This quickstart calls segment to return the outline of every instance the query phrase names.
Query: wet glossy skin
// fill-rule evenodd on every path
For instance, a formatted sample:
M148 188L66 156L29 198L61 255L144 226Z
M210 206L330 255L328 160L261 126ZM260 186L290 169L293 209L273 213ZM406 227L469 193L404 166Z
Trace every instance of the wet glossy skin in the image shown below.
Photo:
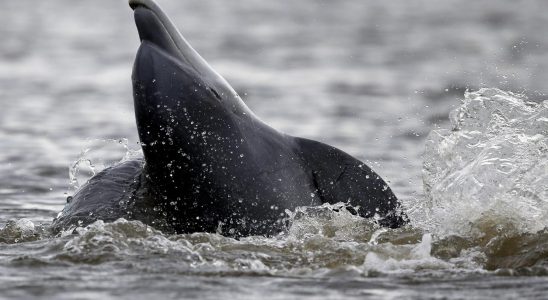
M342 202L358 208L358 213L364 217L380 216L380 224L397 228L406 222L397 213L398 201L386 183L364 163L333 147L314 141L293 137L279 132L259 120L247 107L226 81L212 69L188 44L157 5L151 1L130 1L141 40L133 71L133 82L136 120L145 159L142 169L128 163L105 170L79 191L55 223L59 227L65 227L78 221L91 222L98 216L110 220L122 217L138 219L175 232L215 232L235 236L275 234L284 228L285 210L293 210L297 207ZM127 182L120 193L120 182Z

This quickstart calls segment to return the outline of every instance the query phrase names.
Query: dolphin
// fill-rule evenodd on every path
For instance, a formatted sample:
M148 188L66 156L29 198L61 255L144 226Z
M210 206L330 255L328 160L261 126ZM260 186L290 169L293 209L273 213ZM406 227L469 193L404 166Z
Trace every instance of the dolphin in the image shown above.
M132 78L136 123L144 157L125 161L104 170L93 177L69 199L63 210L53 222L53 228L58 230L87 225L97 220L113 221L119 218L138 220L162 230L175 233L214 232L236 237L252 235L275 235L287 226L287 212L303 206L343 203L352 211L365 218L374 218L379 225L395 228L406 224L407 220L398 200L384 180L364 163L336 148L316 141L284 134L261 121L247 106L231 86L192 48L169 18L153 0L130 0L141 43L135 59Z

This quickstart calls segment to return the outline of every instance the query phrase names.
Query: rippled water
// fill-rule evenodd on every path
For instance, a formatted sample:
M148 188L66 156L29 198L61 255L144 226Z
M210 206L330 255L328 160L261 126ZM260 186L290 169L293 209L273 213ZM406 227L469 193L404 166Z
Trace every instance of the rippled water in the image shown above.
M47 227L77 185L83 183L93 173L138 149L129 78L138 40L131 12L125 1L20 0L3 2L0 19L0 228L0 298L151 298L220 298L417 298L545 298L548 293L548 231L548 180L546 83L548 79L548 18L546 1L308 1L160 1L190 42L234 87L258 116L281 131L330 143L362 159L387 180L412 219L411 227L389 231L332 207L304 208L292 213L292 224L284 234L273 238L253 237L236 240L213 234L166 235L140 223L120 220L113 224L98 223L53 237Z

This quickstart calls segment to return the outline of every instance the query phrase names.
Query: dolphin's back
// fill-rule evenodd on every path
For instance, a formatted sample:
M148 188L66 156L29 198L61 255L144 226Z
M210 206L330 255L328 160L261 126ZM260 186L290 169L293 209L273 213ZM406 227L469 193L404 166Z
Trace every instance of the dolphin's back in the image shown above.
M66 229L75 226L85 226L97 220L109 221L113 221L119 218L129 218L132 216L127 206L132 204L141 183L141 178L143 162L140 158L136 160L126 161L104 170L97 174L78 190L72 198L68 198L67 203L57 218L53 221L52 228L56 231Z

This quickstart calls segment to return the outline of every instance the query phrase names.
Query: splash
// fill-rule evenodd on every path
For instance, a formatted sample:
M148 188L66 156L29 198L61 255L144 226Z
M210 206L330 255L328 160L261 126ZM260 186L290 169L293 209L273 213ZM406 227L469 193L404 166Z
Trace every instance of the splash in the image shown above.
M344 203L330 204L327 203L320 206L308 207L299 207L293 211L286 211L289 217L289 226L287 232L287 237L299 240L316 235L332 238L339 240L357 240L366 241L370 240L374 233L381 229L379 225L373 220L363 218L351 213L351 207Z
M130 149L128 141L125 137L118 139L96 139L88 141L86 146L80 153L78 157L69 168L69 175L70 185L69 189L73 191L77 190L81 185L81 184L86 182L97 173L106 168L131 159L141 155L141 151Z
M548 226L548 100L541 103L529 102L524 96L502 91L497 89L482 89L476 92L467 92L461 106L450 113L451 129L434 130L428 137L424 157L423 176L426 199L425 209L429 214L421 225L429 231L441 236L455 235L477 237L494 228L495 232L526 233L533 233L541 230Z

